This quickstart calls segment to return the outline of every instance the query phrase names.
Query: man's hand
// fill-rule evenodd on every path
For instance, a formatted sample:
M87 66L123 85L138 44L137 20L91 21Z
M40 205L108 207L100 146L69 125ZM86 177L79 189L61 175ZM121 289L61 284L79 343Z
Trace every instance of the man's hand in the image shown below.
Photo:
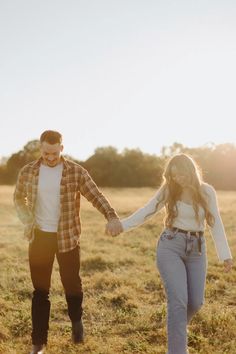
M107 224L106 225L105 233L108 235L115 236L119 235L122 231L123 233L123 228L121 223L119 219L114 219L116 218L109 220Z
M233 265L233 260L231 259L228 259L224 260L225 273L226 272L228 272L232 269Z

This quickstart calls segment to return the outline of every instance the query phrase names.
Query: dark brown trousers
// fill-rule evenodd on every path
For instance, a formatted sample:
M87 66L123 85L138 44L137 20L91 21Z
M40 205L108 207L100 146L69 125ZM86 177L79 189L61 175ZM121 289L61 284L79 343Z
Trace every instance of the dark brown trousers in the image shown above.
M57 234L55 233L41 231L36 229L34 238L32 242L29 246L29 262L32 282L34 287L32 302L32 344L46 344L47 340L49 324L50 308L50 304L49 295L52 270L55 257L56 256L59 266L60 277L64 288L68 309L68 314L72 322L80 321L82 314L82 306L83 296L81 279L79 274L80 268L80 251L78 246L69 252L61 253L58 252L57 241Z

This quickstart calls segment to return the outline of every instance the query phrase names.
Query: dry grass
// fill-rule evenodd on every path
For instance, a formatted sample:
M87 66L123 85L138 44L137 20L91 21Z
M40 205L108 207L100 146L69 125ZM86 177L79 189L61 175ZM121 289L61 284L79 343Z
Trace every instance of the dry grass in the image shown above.
M148 354L165 353L166 343L166 332L165 327L166 309L163 288L155 264L155 251L157 238L162 228L163 215L159 215L141 227L114 239L104 235L104 218L85 201L82 202L82 221L83 231L81 240L82 258L81 273L85 292L84 307L84 320L86 332L85 345L75 347L70 341L70 324L67 316L63 290L59 279L57 263L54 267L51 295L52 304L49 340L47 353L68 354L78 353L89 354L148 353ZM29 276L27 254L27 242L23 240L22 227L16 216L12 203L13 187L1 187L0 188L0 260L1 264L0 283L0 354L20 354L27 353L30 346L30 303L32 287ZM222 266L218 262L211 238L207 235L209 262L206 293L206 302L202 310L197 314L189 328L189 345L190 353L209 354L236 353L236 284L235 269L229 274L224 274ZM154 193L153 189L143 188L139 189L103 189L121 216L127 215L146 202ZM218 194L223 218L233 254L236 250L236 192L222 192Z

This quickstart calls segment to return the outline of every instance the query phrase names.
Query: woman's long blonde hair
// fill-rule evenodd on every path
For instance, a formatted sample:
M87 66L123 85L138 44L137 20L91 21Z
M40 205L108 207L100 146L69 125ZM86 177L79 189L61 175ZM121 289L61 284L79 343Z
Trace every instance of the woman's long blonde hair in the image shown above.
M177 171L186 175L189 176L189 184L188 186L191 190L192 194L193 206L195 213L196 220L199 222L199 205L204 209L206 221L209 226L213 226L214 222L214 217L209 210L207 199L207 197L201 188L202 180L201 174L199 168L194 160L189 156L185 154L181 153L174 156L169 160L164 171L163 176L164 181L163 185L165 192L165 202L166 210L165 227L172 227L173 222L176 217L178 213L176 205L181 196L182 188L176 183L172 177L172 167L175 167Z

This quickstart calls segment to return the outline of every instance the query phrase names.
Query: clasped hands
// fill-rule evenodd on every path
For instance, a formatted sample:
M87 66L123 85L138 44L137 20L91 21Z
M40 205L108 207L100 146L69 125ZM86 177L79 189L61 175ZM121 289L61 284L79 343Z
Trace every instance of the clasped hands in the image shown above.
M119 219L117 218L113 218L115 219L110 219L106 225L105 232L108 235L112 236L116 236L123 232L123 228L121 223Z

